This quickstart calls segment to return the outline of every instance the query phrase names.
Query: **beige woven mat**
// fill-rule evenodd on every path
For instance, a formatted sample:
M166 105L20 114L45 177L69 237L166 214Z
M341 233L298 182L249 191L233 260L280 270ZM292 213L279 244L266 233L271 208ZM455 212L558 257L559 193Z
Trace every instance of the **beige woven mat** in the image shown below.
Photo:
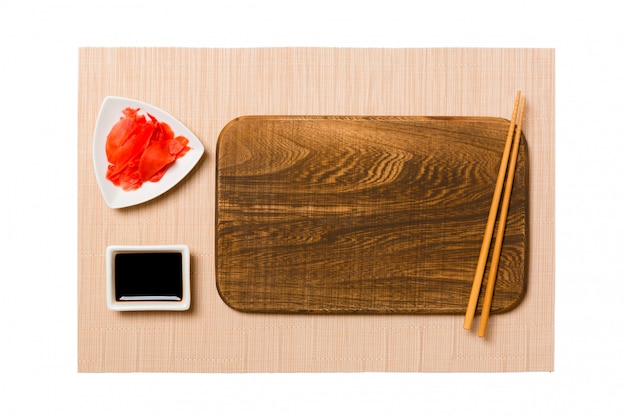
M554 362L554 130L555 51L550 49L345 49L316 48L224 49L127 49L89 48L79 50L78 181L78 370L82 372L332 372L389 371L453 372L552 371ZM463 316L321 316L244 314L229 309L216 293L214 272L215 144L223 125L237 116L257 114L310 115L421 115L488 116L510 118L514 96L519 88L527 98L524 131L529 143L530 169L530 231L529 288L524 302L512 312L492 317L486 340L462 329ZM108 94L145 101L171 113L188 126L206 146L206 155L193 175L161 197L143 205L121 210L108 209L101 196L93 174L91 141L99 106ZM192 256L192 309L187 312L113 312L106 309L104 255L107 244L165 244L188 243Z

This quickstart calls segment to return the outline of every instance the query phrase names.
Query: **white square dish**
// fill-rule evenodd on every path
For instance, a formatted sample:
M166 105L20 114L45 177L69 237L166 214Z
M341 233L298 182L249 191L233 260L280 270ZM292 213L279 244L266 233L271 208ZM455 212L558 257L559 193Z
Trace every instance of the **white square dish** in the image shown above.
M159 245L133 246L114 245L106 247L106 294L108 310L117 311L140 311L159 310L182 311L189 309L191 300L190 281L190 253L187 245Z

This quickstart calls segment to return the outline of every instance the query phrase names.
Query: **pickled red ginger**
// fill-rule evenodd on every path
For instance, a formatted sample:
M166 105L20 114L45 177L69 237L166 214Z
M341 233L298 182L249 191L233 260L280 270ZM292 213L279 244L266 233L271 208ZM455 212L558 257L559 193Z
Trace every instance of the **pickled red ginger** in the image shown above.
M187 153L191 149L188 145L189 140L183 136L176 136L170 126L166 123L159 121L150 114L144 115L137 114L140 109L125 108L121 118L112 128L107 137L105 148L108 164L106 178L116 185L127 191L134 190L140 188L144 182L156 182L160 180L172 164Z

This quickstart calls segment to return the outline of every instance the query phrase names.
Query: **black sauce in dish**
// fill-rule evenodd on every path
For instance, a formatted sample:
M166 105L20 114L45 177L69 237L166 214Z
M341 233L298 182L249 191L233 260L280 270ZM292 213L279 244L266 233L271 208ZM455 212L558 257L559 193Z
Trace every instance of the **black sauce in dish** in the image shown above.
M119 253L115 255L115 296L117 301L181 301L183 284L182 269L182 254L177 252L152 252L130 253Z

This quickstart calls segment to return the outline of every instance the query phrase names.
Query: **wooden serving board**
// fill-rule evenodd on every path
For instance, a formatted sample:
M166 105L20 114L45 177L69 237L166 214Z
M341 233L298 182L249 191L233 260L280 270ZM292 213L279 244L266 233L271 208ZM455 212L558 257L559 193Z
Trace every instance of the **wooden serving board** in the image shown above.
M252 117L236 118L224 128L218 140L217 159L216 283L220 296L230 307L243 312L461 314L465 312L510 121L496 118L421 117ZM495 314L515 307L525 295L527 271L528 160L526 142L522 139L492 308Z

